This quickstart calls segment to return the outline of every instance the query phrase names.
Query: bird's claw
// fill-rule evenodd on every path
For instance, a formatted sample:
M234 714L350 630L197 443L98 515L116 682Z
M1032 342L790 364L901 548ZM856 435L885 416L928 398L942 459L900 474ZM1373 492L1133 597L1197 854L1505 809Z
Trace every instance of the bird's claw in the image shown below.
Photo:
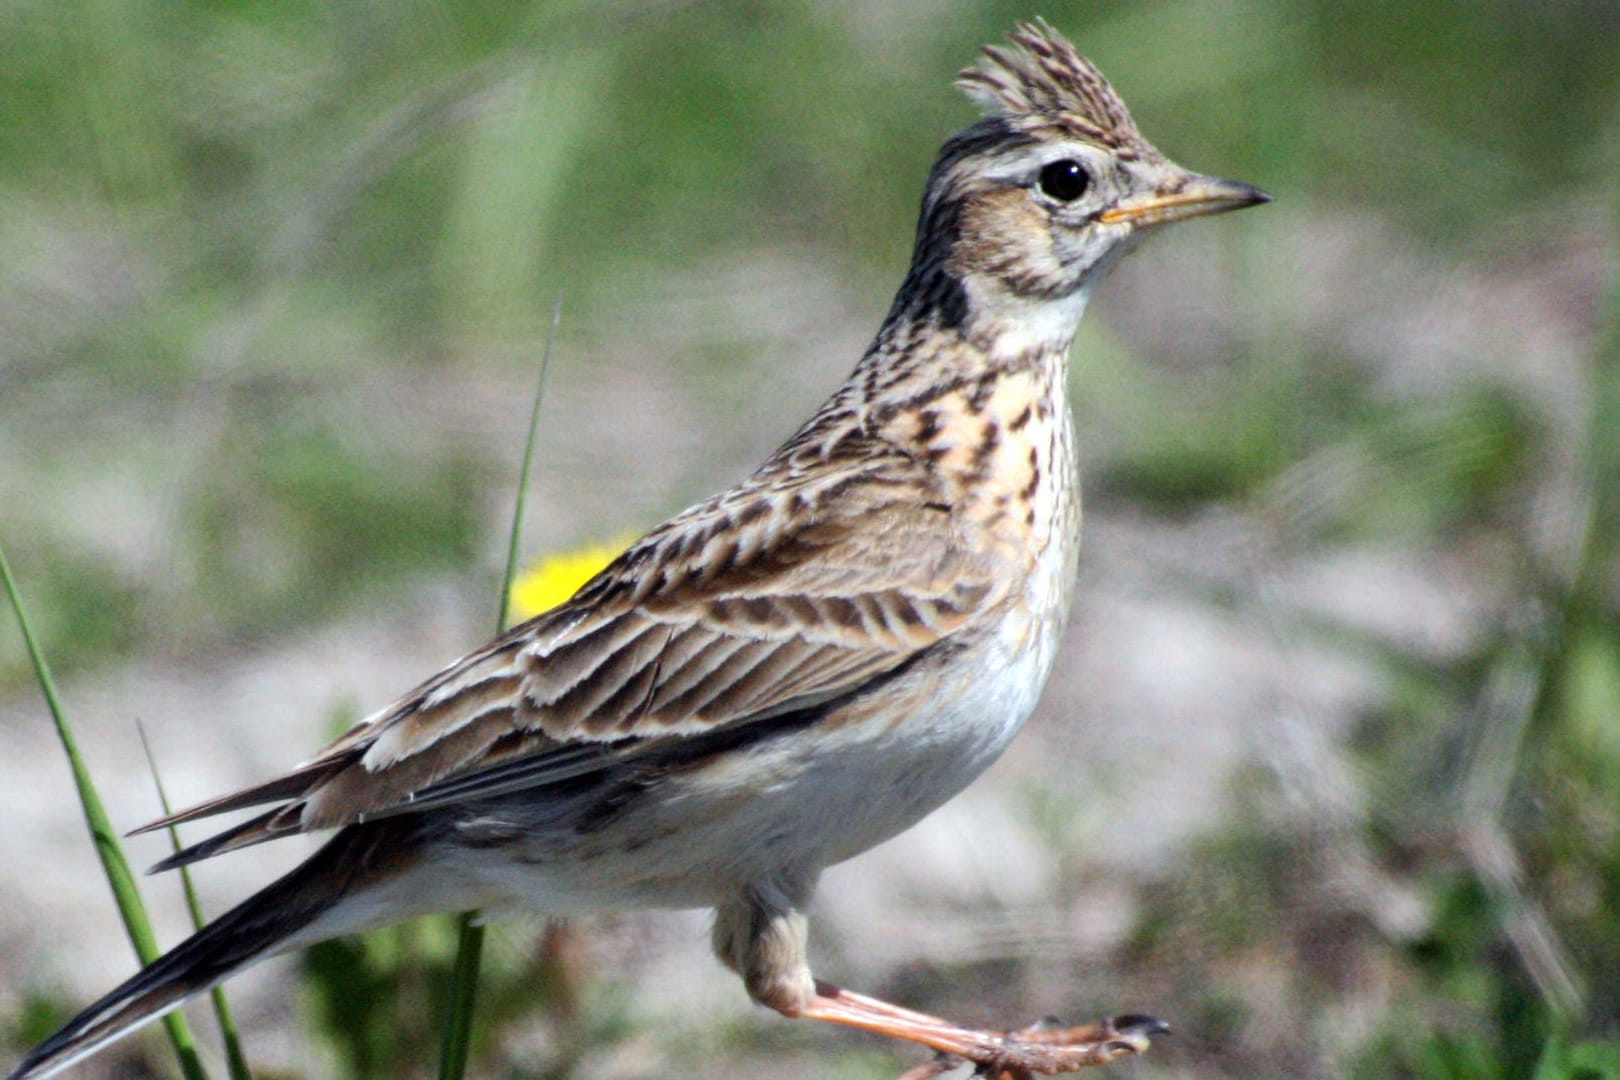
M1032 1080L1036 1077L1076 1071L1082 1068L1109 1064L1119 1058L1145 1053L1153 1036L1170 1033L1169 1025L1154 1017L1131 1014L1080 1027L1061 1028L1053 1018L1044 1018L1024 1028L1003 1033L1003 1043L993 1055L978 1061L974 1075L992 1080Z
M1170 1034L1169 1025L1156 1018L1135 1014L1113 1018L1099 1024L1063 1029L1052 1018L1045 1018L1027 1027L1001 1033L996 1049L971 1055L939 1050L931 1060L908 1069L898 1080L932 1080L970 1063L974 1065L973 1076L987 1080L1029 1080L1113 1063L1116 1059L1145 1053L1155 1035Z

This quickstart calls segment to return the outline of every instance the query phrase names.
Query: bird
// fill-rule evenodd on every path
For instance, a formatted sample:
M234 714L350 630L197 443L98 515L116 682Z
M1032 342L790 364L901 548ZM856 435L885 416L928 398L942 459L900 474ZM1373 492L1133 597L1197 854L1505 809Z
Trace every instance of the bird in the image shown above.
M435 912L542 913L669 908L713 909L712 949L756 1002L788 1017L829 1021L911 1041L994 1076L1052 1075L1142 1052L1166 1026L1150 1016L1122 1016L1071 1029L973 1030L815 978L807 960L808 910L820 872L899 834L959 792L997 759L1032 712L1055 662L1076 582L1081 514L1075 438L1068 401L1070 345L1094 287L1140 237L1164 224L1268 202L1260 188L1183 170L1148 143L1106 78L1047 22L1020 23L956 79L984 116L944 142L925 184L911 265L871 345L825 403L747 478L652 529L564 602L450 664L286 774L157 820L137 833L255 807L254 815L157 863L163 871L292 834L336 830L310 858L201 929L69 1021L16 1065L9 1080L50 1077L256 962L315 943Z

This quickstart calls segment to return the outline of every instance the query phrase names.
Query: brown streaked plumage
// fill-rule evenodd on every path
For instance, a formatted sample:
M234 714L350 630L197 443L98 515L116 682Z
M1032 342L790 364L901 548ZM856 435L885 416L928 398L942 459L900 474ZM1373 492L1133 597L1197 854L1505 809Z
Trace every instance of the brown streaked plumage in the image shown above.
M874 343L834 396L746 481L655 528L564 604L450 665L286 775L155 822L148 829L260 805L269 809L159 864L167 868L295 832L339 830L311 860L213 923L77 1017L19 1064L10 1080L49 1076L256 960L323 939L438 910L713 906L715 950L756 1000L787 1015L829 1020L912 1040L1009 1076L1066 1071L1143 1050L1159 1022L1135 1016L1062 1032L976 1033L814 980L805 959L806 908L821 870L903 830L961 789L998 756L1032 709L1050 670L1067 615L1078 546L1079 502L1066 393L1067 352L1091 287L1146 226L1265 201L1255 188L1186 173L1146 143L1105 79L1045 23L1024 26L958 81L990 115L947 141L927 183L912 266Z

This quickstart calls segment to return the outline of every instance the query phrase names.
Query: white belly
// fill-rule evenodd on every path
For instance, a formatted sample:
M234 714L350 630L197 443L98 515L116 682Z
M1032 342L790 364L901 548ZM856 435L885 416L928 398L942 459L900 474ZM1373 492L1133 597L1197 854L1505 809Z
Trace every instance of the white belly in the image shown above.
M581 833L570 829L544 830L488 853L464 848L446 853L456 873L478 879L478 905L556 912L580 909L709 906L735 896L740 888L784 875L804 880L903 831L956 794L996 760L1032 712L1052 667L1065 616L1072 559L1058 550L997 630L933 664L931 656L875 691L811 726L711 759L647 789L608 824Z
M607 823L581 831L565 827L532 829L513 845L488 853L466 847L446 853L457 873L479 880L477 905L558 912L578 909L708 906L732 899L746 886L786 877L810 882L822 868L854 856L901 832L954 796L996 760L1035 708L1054 661L1067 619L1078 548L1079 514L1074 485L1058 483L1041 492L1041 555L997 626L947 651L925 656L903 673L810 726L684 767L638 794ZM1049 460L1054 470L1072 468L1067 423L1055 432Z

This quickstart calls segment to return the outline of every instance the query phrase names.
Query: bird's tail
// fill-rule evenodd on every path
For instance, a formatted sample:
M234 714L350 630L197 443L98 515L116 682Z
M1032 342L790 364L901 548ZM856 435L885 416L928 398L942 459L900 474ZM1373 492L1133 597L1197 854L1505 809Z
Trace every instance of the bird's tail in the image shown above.
M24 1058L5 1080L43 1080L163 1015L244 968L283 951L358 928L338 925L330 918L340 901L375 878L380 868L371 856L378 839L375 828L362 825L343 830L303 864L206 926L80 1013Z

